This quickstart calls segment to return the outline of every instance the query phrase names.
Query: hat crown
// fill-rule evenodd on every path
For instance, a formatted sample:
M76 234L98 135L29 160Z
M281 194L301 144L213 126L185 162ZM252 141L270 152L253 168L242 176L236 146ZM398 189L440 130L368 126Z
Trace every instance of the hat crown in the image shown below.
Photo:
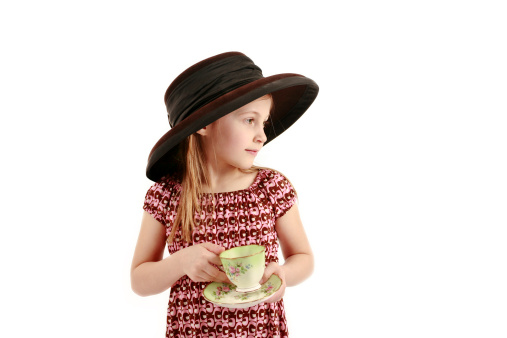
M200 108L213 101L225 94L254 81L263 78L262 72L260 68L254 64L252 60L242 53L234 52L230 52L217 55L202 61L192 66L179 75L171 84L167 90L164 98L168 114L169 123L172 128Z

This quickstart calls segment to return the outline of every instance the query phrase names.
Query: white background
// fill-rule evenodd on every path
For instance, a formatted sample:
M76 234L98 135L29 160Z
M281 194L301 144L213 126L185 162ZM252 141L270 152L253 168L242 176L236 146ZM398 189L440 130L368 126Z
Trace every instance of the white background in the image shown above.
M305 1L99 1L5 1L0 5L1 57L0 68L1 224L0 233L2 337L164 337L168 292L143 299L130 290L129 269L140 225L144 196L151 183L144 175L148 152L168 127L163 97L167 85L185 68L202 59L225 51L241 51L253 59L266 76L287 72L301 73L315 80L322 88L312 108L289 130L262 151L256 163L278 169L289 177L300 195L300 211L317 260L314 276L300 285L287 290L285 299L291 337L507 337L507 177L507 94L507 12L500 1L345 1L333 2Z

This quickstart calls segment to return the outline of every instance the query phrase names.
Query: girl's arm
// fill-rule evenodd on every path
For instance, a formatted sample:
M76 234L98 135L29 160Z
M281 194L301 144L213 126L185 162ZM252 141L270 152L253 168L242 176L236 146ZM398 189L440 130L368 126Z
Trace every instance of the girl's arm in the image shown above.
M139 295L144 296L156 294L164 291L171 287L174 283L184 275L188 275L190 279L197 282L206 281L219 281L228 282L226 275L211 264L221 265L218 254L225 249L211 243L205 243L188 247L177 252L163 259L163 255L166 244L166 227L152 217L148 212L144 211L141 228L132 263L131 270L131 284L133 291Z
M299 214L298 206L294 204L285 215L281 217L277 220L275 225L280 244L285 261L283 266L286 277L287 286L293 286L302 282L312 274L314 266L313 254Z
M283 297L285 286L293 286L298 284L305 280L312 274L314 266L314 261L313 254L300 217L297 205L295 204L287 211L285 215L276 220L275 227L282 251L286 263L281 266L276 263L270 263L266 268L264 276L261 283L264 282L274 273L280 276L284 282L282 288L276 293L279 293L268 301L271 302L277 301Z

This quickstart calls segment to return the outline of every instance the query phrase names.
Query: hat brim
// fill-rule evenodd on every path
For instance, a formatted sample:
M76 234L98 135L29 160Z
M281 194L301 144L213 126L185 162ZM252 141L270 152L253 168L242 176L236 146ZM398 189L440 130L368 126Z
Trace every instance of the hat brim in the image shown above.
M177 166L175 159L178 144L187 137L222 117L258 98L270 93L272 94L274 103L274 110L271 114L272 126L266 130L267 141L265 145L281 134L300 118L316 98L319 89L317 84L312 80L299 74L279 74L256 80L223 95L197 110L172 128L160 138L151 151L149 157L146 172L147 177L151 180L156 181L175 170Z

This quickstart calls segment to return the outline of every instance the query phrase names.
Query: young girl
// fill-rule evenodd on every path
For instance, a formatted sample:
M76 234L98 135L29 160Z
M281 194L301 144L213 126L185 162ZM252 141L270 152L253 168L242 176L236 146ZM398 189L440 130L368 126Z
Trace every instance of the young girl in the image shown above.
M298 213L295 190L287 179L277 171L253 166L254 158L264 145L272 140L293 124L310 107L318 92L318 86L312 80L297 74L285 74L263 77L260 69L244 54L232 52L218 55L199 62L186 70L175 79L166 91L165 98L171 129L159 140L150 153L147 168L147 177L155 182L146 194L142 224L131 267L131 284L135 293L144 296L160 293L170 288L166 337L287 337L288 333L282 297L286 286L293 286L305 280L313 271L313 255ZM266 268L261 284L275 273L283 282L279 290L265 302L245 309L232 309L218 306L204 299L202 292L211 281L230 283L220 266L219 254L226 249L249 244L265 245ZM280 245L285 261L283 265L278 265L278 245ZM163 260L163 252L167 243L170 255Z

